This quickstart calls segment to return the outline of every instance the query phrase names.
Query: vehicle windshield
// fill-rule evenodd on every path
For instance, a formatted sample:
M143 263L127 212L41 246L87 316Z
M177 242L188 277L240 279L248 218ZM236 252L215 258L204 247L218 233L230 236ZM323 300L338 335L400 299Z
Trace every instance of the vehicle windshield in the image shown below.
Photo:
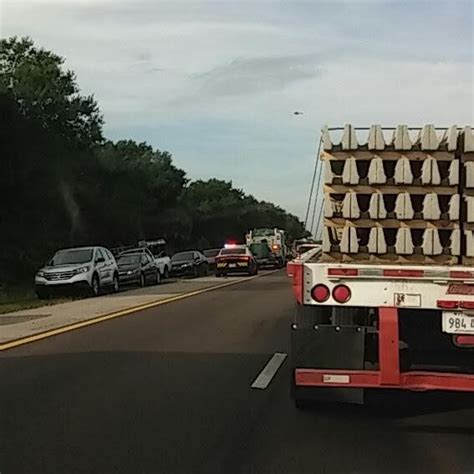
M220 251L220 249L213 249L209 250L206 250L203 252L206 257L214 257L218 255Z
M253 236L257 237L266 236L270 236L274 235L274 233L273 229L256 229L252 231L253 235Z
M172 256L171 260L174 262L189 261L193 259L193 253L191 252L181 252L183 253L178 253Z
M118 257L116 261L118 265L125 265L138 263L140 262L141 254L128 254L126 255L122 255Z
M246 253L246 249L244 248L230 248L226 249L223 249L220 251L220 255L245 255Z
M79 249L77 250L62 250L57 252L52 259L49 264L53 266L63 265L70 264L80 264L90 262L92 259L93 253L93 249Z

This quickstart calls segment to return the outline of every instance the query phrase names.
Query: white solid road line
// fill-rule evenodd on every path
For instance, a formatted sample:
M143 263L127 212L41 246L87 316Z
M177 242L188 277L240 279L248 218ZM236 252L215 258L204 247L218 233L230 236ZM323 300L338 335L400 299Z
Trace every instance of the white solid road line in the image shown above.
M262 389L266 389L269 385L276 373L283 363L287 356L287 353L275 353L257 377L251 386L251 388Z

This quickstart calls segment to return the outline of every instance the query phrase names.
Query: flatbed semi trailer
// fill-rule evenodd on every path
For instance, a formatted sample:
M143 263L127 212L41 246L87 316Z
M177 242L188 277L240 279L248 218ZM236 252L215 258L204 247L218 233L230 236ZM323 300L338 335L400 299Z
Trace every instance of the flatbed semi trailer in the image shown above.
M323 251L289 262L288 269L297 305L291 329L291 390L296 406L304 406L308 401L323 400L363 403L367 391L385 389L420 391L440 390L445 391L474 392L474 265L466 254L472 251L470 242L462 241L460 245L451 244L451 250L457 248L449 257L450 264L439 264L443 256L424 255L421 250L416 250L415 255L372 255L364 261L360 251L355 251L340 255L343 244L331 255L332 246L323 242ZM461 207L458 226L467 237L471 231L469 226L464 227L467 212ZM383 229L385 224L382 219L372 224ZM412 222L402 219L400 226L410 227ZM438 223L434 222L422 225L434 228ZM409 259L420 259L420 263L412 263ZM472 137L462 138L472 144Z

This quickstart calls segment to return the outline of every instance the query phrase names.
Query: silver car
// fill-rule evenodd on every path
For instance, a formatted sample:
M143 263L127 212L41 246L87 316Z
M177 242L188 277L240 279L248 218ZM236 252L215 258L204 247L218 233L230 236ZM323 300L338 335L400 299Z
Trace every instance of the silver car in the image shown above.
M38 271L35 277L35 288L37 296L42 299L50 297L55 291L64 290L85 291L94 296L98 295L103 288L107 287L116 293L119 289L118 270L116 262L111 252L103 247L82 247L61 250L57 251L51 260L42 268Z

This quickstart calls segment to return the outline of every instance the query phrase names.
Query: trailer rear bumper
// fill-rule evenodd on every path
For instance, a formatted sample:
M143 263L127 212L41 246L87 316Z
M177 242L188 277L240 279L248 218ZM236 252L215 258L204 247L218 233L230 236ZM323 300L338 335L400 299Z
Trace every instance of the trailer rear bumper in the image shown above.
M301 387L364 389L397 389L415 391L430 391L434 390L449 391L474 392L474 373L469 373L448 371L402 370L400 362L399 339L398 308L382 307L379 311L378 346L378 367L374 370L363 370L363 361L364 333L354 328L340 327L337 332L330 328L314 330L297 329L293 332L298 346L292 355L294 359L294 387ZM321 362L319 367L311 366L311 360Z
M383 382L383 377L380 371L325 370L309 369L295 369L294 377L296 386L306 387L349 388L400 389L404 390L417 391L443 390L448 391L474 391L474 375L451 373L423 372L406 372L400 374L398 382L388 384Z

